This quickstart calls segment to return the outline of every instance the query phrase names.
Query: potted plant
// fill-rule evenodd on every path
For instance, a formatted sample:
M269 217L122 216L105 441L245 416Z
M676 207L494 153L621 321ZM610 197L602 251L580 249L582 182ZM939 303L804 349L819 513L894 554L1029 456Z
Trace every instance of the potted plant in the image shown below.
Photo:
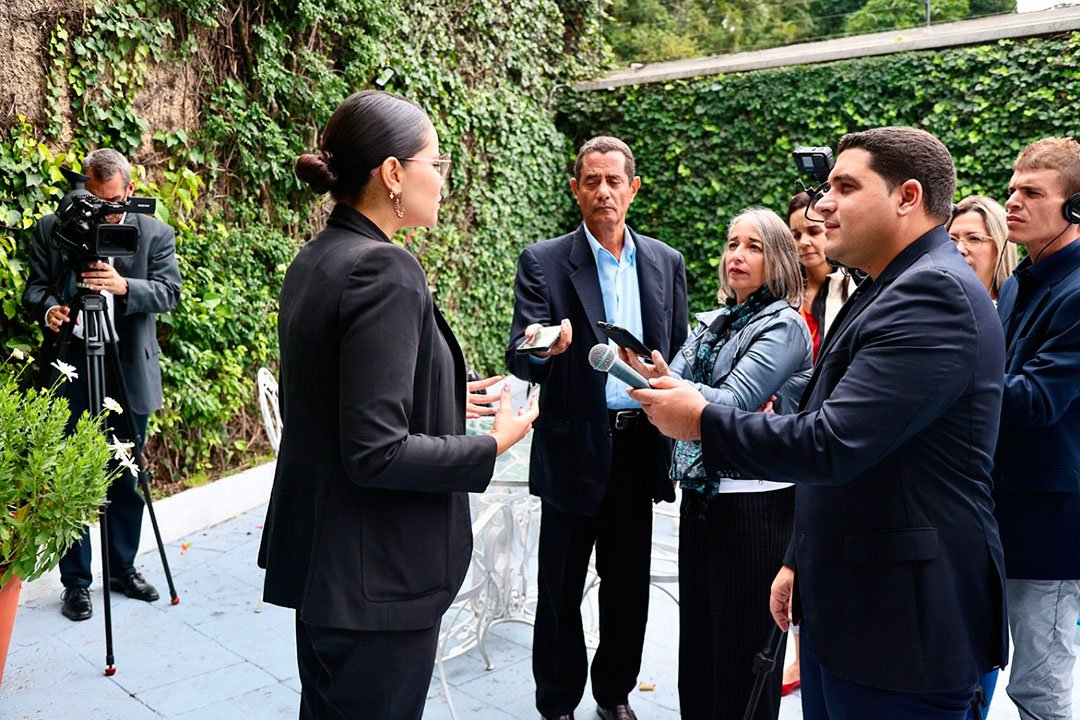
M101 419L84 414L71 434L66 432L69 410L67 401L55 392L60 383L74 379L74 368L58 362L61 376L50 389L22 389L19 382L24 366L15 370L12 363L28 359L17 351L0 365L0 678L1 682L21 585L54 568L66 550L79 539L85 526L94 520L104 500L109 484L120 470L110 470L109 461L113 455L126 453L124 445L115 441L111 447L101 431Z

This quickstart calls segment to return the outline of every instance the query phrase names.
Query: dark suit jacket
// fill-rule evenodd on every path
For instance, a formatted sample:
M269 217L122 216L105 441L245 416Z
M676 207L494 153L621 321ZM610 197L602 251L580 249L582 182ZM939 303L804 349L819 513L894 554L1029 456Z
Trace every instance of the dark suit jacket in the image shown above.
M840 677L880 689L923 692L961 689L1007 659L1002 552L990 496L989 476L999 420L1004 349L1002 335L990 298L940 226L912 243L870 284L855 294L835 321L803 399L803 411L793 415L754 414L711 404L701 420L705 468L714 476L744 475L798 483L795 532L787 561L797 567L796 589L803 619L823 666Z
M1080 240L1033 265L1026 259L1001 289L998 308L1008 341L1000 433L995 462L995 514L1000 524L1008 578L1061 580L1080 578Z
M391 243L370 220L344 204L336 205L324 231L304 245L286 273L280 300L279 331L281 358L279 395L284 429L259 555L259 565L266 568L264 596L268 602L298 609L302 620L312 625L353 630L417 630L436 626L460 587L470 562L472 540L467 492L483 492L493 473L497 442L489 436L465 436L465 365L458 343L433 302L422 267L409 252Z
M149 414L162 406L163 399L155 314L171 311L178 303L181 291L181 279L175 253L175 236L172 228L152 217L139 214L128 214L124 222L139 229L138 247L135 256L114 258L114 267L128 282L128 293L114 297L114 318L121 364L131 411L137 414ZM42 218L34 230L30 250L30 276L21 301L28 312L38 312L35 320L44 323L44 314L50 306L69 304L76 292L74 272L69 272L50 296L42 303L51 281L66 260L66 254L45 243L55 224L55 216L51 214ZM45 330L46 356L59 334Z
M520 255L515 285L515 307L505 364L518 378L541 384L538 419L534 422L530 466L530 491L565 512L593 515L598 512L606 489L611 466L612 440L605 395L606 374L593 370L587 359L592 345L608 340L595 325L606 318L595 259L581 225L574 232L529 246ZM681 254L659 241L631 231L637 250L636 260L645 345L669 358L686 341L688 322L684 261ZM573 341L566 352L540 365L530 361L527 355L515 352L529 323L556 324L567 317L573 326ZM668 476L671 444L661 441L656 460L655 499L674 500L673 486Z

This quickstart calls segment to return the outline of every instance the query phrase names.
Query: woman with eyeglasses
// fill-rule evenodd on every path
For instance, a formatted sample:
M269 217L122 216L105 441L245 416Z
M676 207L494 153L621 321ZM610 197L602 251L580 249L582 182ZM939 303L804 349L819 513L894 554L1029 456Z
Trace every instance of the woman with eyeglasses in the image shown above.
M683 490L680 517L679 565L680 619L679 688L681 716L688 718L724 720L743 717L754 685L753 660L774 627L765 600L790 538L794 521L794 486L761 479L712 477L702 463L700 442L675 443L671 473ZM746 210L732 220L720 266L719 309L698 314L699 326L667 366L659 352L654 352L650 366L620 349L621 356L646 378L671 375L693 383L710 401L753 411L765 405L775 396L773 411L784 414L796 410L811 369L812 349L809 330L796 309L802 302L803 282L798 257L787 224L773 211L758 207ZM770 673L753 719L774 720L779 713L781 673ZM776 660L782 665L784 647Z
M985 196L968 196L961 200L947 228L960 253L985 286L996 305L999 288L1012 273L1018 262L1016 247L1007 243L1008 229L1005 210L999 203Z
M286 273L279 303L280 393L283 433L258 561L266 569L264 600L296 610L296 646L301 689L300 718L421 718L434 663L440 622L464 579L472 556L468 492L483 492L491 478L495 459L525 435L537 413L535 405L514 415L508 388L504 387L489 435L465 436L465 414L484 412L472 393L493 380L467 384L462 352L430 293L424 271L413 255L389 240L402 228L435 225L450 158L440 154L436 130L420 106L398 95L367 90L348 97L329 119L318 153L299 156L295 174L317 193L330 192L336 203L324 230L303 246Z

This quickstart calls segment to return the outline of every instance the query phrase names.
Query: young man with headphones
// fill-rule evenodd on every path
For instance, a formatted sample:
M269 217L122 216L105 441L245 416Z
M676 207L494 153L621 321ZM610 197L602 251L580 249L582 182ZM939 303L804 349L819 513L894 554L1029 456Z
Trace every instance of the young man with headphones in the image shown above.
M1001 289L998 306L1006 341L1006 362L1001 423L995 458L995 506L1005 558L1007 603L1014 648L1007 692L1025 720L1071 718L1074 628L1080 615L1080 241L1080 143L1071 138L1046 138L1029 145L1017 157L1006 203L1009 240L1026 247L1027 255Z

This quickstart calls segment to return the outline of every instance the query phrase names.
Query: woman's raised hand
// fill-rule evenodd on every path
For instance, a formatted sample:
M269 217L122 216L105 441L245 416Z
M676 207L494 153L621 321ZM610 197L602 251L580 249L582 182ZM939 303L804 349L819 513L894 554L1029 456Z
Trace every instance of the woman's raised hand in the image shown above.
M467 390L466 419L474 419L483 416L496 414L496 410L491 404L499 402L500 395L482 393L483 390L500 382L505 376L500 374L488 378L475 381L467 382Z
M493 426L489 434L497 440L497 455L501 455L525 436L531 428L533 422L537 417L539 412L536 394L530 398L527 406L514 413L509 382L505 383L499 396L499 408L495 411Z
M647 364L643 362L637 354L620 346L618 350L620 358L647 380L660 377L671 375L669 368L662 355L658 350L652 350L652 364Z

